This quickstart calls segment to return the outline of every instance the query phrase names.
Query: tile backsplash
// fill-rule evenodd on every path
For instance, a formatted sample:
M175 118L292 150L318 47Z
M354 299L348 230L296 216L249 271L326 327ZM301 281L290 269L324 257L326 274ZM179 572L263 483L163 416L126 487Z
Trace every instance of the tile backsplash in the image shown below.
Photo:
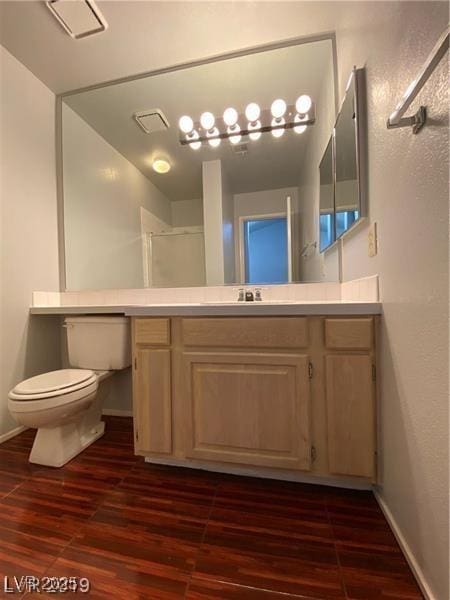
M183 288L133 289L117 289L69 292L33 292L32 307L77 306L115 306L138 305L171 304L190 304L222 302L236 302L240 288L252 290L261 288L263 301L294 303L306 302L379 302L378 275L355 280L341 283L314 283L258 286L246 285Z

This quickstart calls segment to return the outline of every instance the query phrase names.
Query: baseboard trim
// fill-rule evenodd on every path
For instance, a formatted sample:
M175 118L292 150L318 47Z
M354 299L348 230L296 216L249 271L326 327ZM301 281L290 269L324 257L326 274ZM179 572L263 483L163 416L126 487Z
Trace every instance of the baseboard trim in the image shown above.
M415 558L413 553L402 533L400 528L390 510L378 491L374 489L374 495L403 553L421 590L426 600L438 600L434 595L429 586L423 572Z
M27 429L28 428L24 426L20 426L4 434L0 435L0 444L7 441L12 438L18 435Z
M109 416L128 417L132 417L133 415L133 411L131 410L123 410L107 409L103 409L102 411L102 415Z

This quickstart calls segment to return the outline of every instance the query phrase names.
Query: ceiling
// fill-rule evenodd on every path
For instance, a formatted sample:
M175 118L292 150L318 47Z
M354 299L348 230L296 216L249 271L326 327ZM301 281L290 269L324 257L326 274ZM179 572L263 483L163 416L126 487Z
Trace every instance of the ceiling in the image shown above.
M24 1L2 1L0 3L0 43L28 68L56 94L152 70L290 38L315 35L336 30L336 23L347 4L351 11L353 2L296 1L292 2L274 1L253 2L244 0L224 1L146 1L119 0L107 1L97 0L97 4L108 22L109 27L106 32L79 40L72 39L50 13L42 0Z
M202 162L220 158L233 193L240 193L294 186L298 185L300 166L310 136L314 135L314 125L300 136L289 129L279 140L266 133L257 141L246 140L247 151L244 155L236 154L233 146L225 139L218 148L205 147L197 151L179 144L178 119L185 113L198 120L201 113L208 110L219 117L228 106L233 106L242 114L248 102L255 101L263 108L269 108L274 98L281 97L292 105L300 94L307 94L320 104L320 94L323 78L331 73L332 49L329 39L234 58L121 83L64 97L65 102L147 177L171 200L202 198ZM143 132L133 118L133 114L148 109L160 109L168 119L170 129L149 134ZM168 160L172 167L170 172L163 175L155 173L150 166L157 157Z

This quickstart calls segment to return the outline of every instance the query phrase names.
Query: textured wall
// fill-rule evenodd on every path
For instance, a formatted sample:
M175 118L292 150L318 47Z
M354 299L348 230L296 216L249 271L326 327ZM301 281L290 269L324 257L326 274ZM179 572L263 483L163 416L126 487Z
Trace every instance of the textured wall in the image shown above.
M448 599L449 469L448 464L448 179L448 64L445 58L423 90L415 105L425 103L429 111L429 123L417 137L408 129L387 131L385 121L414 77L448 21L448 7L445 3L357 3L342 16L337 38L341 98L349 72L354 64L366 67L367 81L369 146L369 201L370 219L377 221L379 236L379 255L371 260L367 255L367 229L363 228L343 243L343 278L350 279L379 272L384 311L380 353L381 365L381 402L380 425L382 498L391 512L423 573L436 600Z

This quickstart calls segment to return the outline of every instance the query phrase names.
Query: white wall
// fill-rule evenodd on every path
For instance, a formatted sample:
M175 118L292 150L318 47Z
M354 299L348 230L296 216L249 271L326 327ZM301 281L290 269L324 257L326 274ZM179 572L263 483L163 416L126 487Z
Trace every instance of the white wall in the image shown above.
M278 214L286 215L287 209L287 196L291 196L293 211L295 216L293 225L294 233L297 226L298 196L298 189L295 187L288 187L271 190L243 193L234 195L235 258L236 272L240 277L240 281L243 281L244 274L240 273L241 269L240 262L240 244L243 243L242 236L241 219L244 217L249 217L261 215ZM297 236L293 237L293 254L298 255L298 245Z
M66 260L66 287L70 290L144 287L140 206L149 211L157 218L170 225L171 221L171 202L135 167L110 145L70 108L63 104L64 211Z
M197 199L181 200L171 202L171 215L173 227L182 227L203 226L203 202L201 198Z
M228 175L225 171L222 164L221 172L222 196L222 229L223 243L224 265L224 284L231 284L236 283L235 266L235 237L234 214L234 199L231 186Z
M0 91L1 97L0 168L1 222L0 337L0 436L17 427L7 408L7 394L12 387L25 378L60 367L60 332L59 319L52 317L28 317L32 290L59 290L55 158L55 96L19 62L0 45Z
M205 244L205 253L206 279L207 285L219 285L224 284L224 254L222 221L223 217L222 210L222 185L221 162L219 158L218 160L206 161L202 163L203 199L204 228Z
M409 113L420 103L427 104L430 123L416 136L409 129L387 130L385 121L416 74L448 22L448 3L419 2L377 3L355 3L342 15L337 37L340 95L342 99L346 81L353 65L366 66L368 110L369 202L370 220L378 223L379 254L371 260L367 255L367 227L357 231L343 243L343 268L344 280L379 272L384 310L380 347L381 397L380 425L381 495L411 551L429 587L430 595L437 600L449 598L449 493L448 300L448 57L443 60Z

